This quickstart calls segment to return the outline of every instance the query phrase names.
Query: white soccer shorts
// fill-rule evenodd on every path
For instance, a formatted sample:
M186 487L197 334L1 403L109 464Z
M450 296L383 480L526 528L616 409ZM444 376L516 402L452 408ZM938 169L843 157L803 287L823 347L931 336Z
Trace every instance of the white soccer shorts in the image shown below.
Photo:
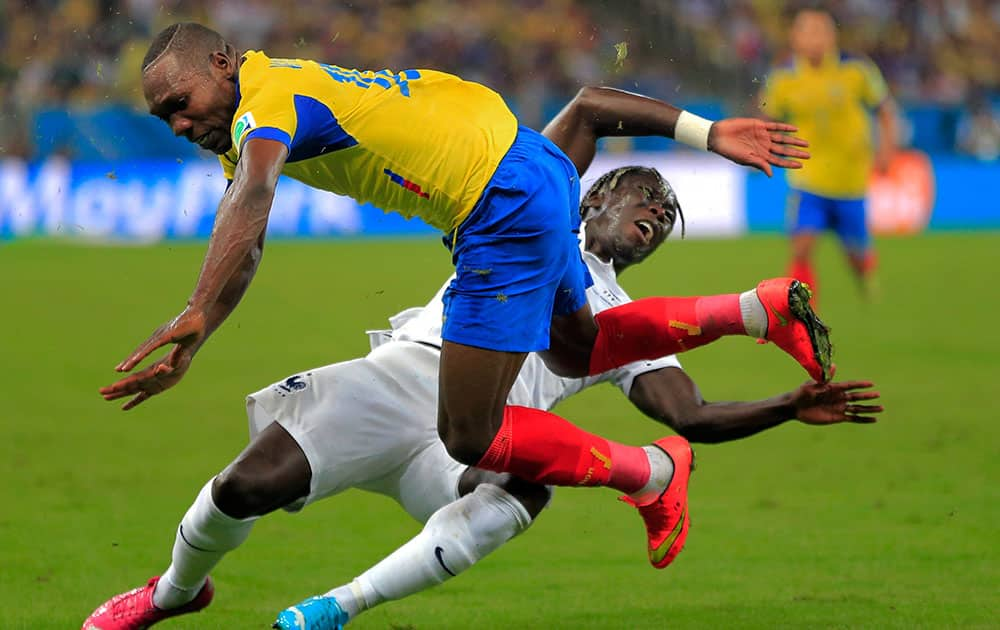
M315 501L355 487L393 497L412 517L424 523L436 510L458 498L457 485L465 466L451 459L437 435L437 415L439 350L421 344L397 341L375 348L367 357L331 365L294 375L248 396L247 407L251 439L272 422L278 422L302 448L313 471L309 496L286 509L295 511Z

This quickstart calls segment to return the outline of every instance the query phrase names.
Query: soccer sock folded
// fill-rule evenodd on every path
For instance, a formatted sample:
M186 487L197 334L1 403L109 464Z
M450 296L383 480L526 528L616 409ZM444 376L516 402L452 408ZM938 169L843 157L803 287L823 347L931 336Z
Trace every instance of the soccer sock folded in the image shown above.
M615 443L581 429L562 418L549 412L525 407L506 406L501 427L478 467L499 472L509 472L524 479L542 484L568 486L573 485L608 486L630 494L644 487L650 479L649 457L642 448Z
M245 541L257 517L245 519L235 519L223 513L215 504L211 493L213 479L204 486L182 520L178 528L172 554L172 563L157 584L152 601L158 608L168 609L183 605L194 599L204 584L211 570L227 552L233 550Z
M766 314L754 290L742 293L699 297L657 297L641 299L600 312L595 316L599 329L591 356L590 374L598 374L635 361L652 359L689 350L711 342L724 335L750 335L762 338L766 332Z
M477 487L475 491L440 509L431 516L419 534L352 582L334 589L324 595L335 598L351 619L361 612L386 601L396 600L437 585L464 571L522 531L530 525L531 517L519 501L498 486L485 484Z

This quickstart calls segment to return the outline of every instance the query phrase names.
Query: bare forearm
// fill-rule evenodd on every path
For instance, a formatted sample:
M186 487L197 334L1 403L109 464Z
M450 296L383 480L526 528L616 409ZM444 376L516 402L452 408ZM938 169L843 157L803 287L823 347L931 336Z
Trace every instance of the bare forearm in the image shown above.
M249 273L245 280L248 285L257 265L248 266L248 259L253 259L255 251L259 250L259 240L266 226L272 198L274 191L259 187L254 190L245 190L232 185L221 203L196 287L189 301L189 307L205 311L214 310L221 299L222 303L238 303L239 299L231 300L231 296L222 296L227 289L230 294L235 290L228 285L235 277ZM245 284L237 293L241 297L246 288Z
M712 443L740 439L778 425L795 417L796 411L793 393L787 393L763 400L748 402L722 402L710 403L703 400L695 384L681 369L671 367L639 375L635 380L629 396L634 405L650 417L669 426L690 441Z
M206 312L206 338L219 327L238 305L254 277L262 255L263 234L261 234L257 242L240 267L223 288L215 302L210 305Z
M590 87L582 89L579 98L593 129L598 137L613 136L640 136L657 135L673 138L678 117L682 110L662 101L636 94L611 88L599 87Z
M594 156L598 138L608 136L634 136L661 135L673 138L677 119L681 110L658 100L610 88L598 87L584 87L574 98L543 130L543 134L555 143L573 160L581 174L588 168Z
M878 109L877 115L879 126L879 139L880 149L884 151L891 151L895 149L898 144L897 118L895 104L892 99L887 99Z
M689 417L675 421L675 430L692 442L716 443L741 439L774 427L794 418L795 414L790 394L784 394L770 399L752 402L727 402L705 403L693 409Z

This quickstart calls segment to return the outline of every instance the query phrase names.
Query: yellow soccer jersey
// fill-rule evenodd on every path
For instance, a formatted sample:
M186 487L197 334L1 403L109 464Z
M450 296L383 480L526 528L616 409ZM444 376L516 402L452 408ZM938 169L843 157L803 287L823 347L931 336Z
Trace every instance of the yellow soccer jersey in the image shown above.
M836 54L827 57L818 68L801 59L771 72L762 99L762 109L771 117L789 122L799 127L799 135L810 142L811 159L803 163L803 169L788 171L788 181L792 187L823 196L838 198L859 198L864 196L873 161L873 142L870 109L880 105L888 95L888 89L877 67L868 59Z
M443 231L453 231L472 209L517 134L517 120L499 95L485 87L442 72L428 70L358 71L301 59L271 59L262 52L248 51L239 69L238 102L231 129L234 148L220 158L226 177L232 180L242 144L250 138L265 138L284 142L290 151L282 173L314 187L350 197L408 217L417 216Z

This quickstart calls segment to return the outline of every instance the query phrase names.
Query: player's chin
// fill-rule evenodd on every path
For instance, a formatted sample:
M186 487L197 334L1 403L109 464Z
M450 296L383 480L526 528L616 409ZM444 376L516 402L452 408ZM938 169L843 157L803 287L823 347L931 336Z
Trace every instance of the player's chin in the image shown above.
M212 152L218 155L222 155L226 153L230 150L232 146L232 141L227 135L226 138L210 148Z

